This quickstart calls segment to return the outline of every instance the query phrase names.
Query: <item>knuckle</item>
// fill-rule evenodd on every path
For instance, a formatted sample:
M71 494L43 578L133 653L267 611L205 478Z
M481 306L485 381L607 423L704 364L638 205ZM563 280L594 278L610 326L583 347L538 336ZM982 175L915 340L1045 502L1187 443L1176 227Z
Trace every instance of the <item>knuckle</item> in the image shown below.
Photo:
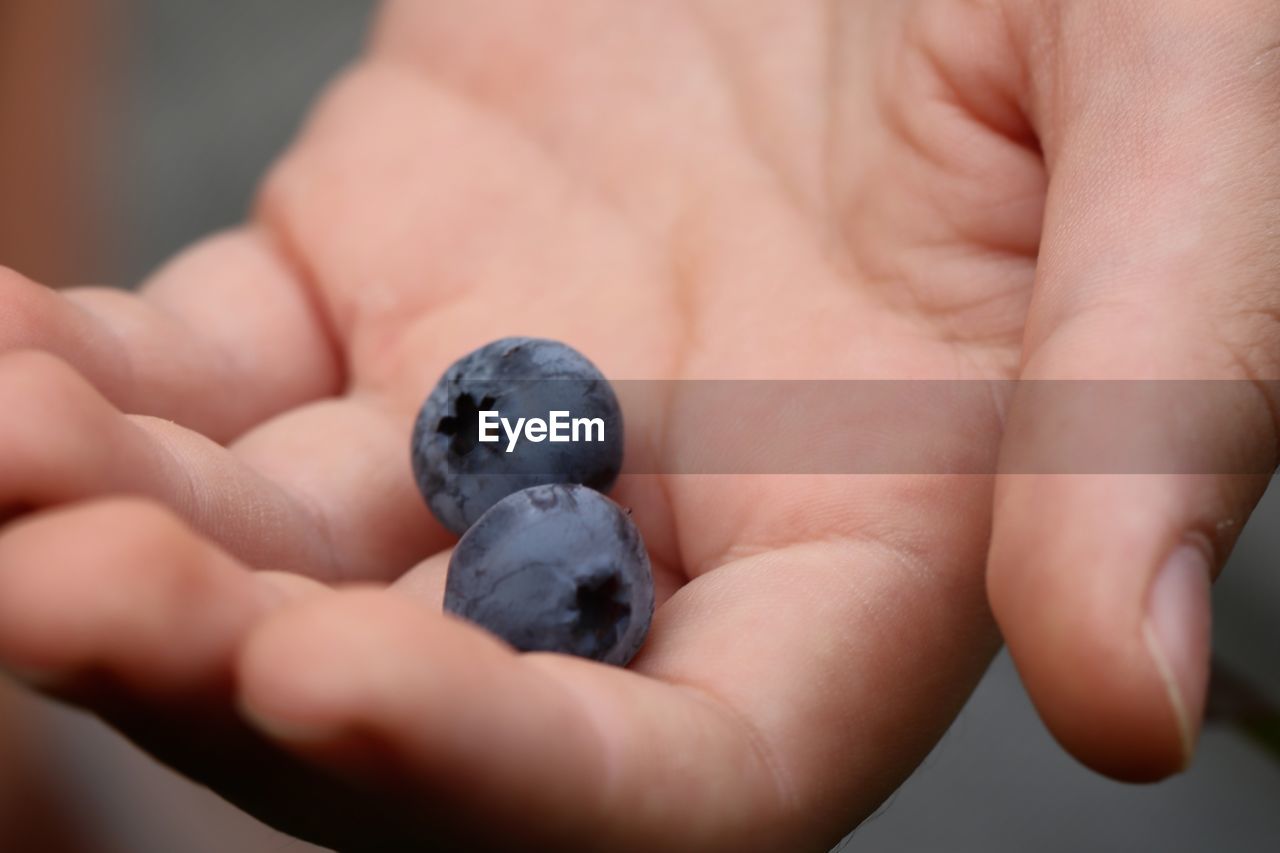
M1243 378L1275 378L1280 372L1280 301L1267 287L1241 287L1221 311L1211 312L1207 333L1212 344L1221 352L1226 354L1231 374Z
M70 367L55 357L41 352L21 351L0 356L0 410L6 414L0 421L0 465L6 473L0 484L0 513L12 502L35 507L60 500L68 489L74 489L92 468L87 462L94 457L97 444L89 437L104 424L93 390Z
M19 350L0 355L0 389L25 392L38 391L42 388L63 389L83 383L78 374L68 364L52 354L36 350Z
M20 351L0 356L0 409L8 414L0 423L0 428L11 438L25 437L38 441L48 442L52 431L55 436L67 426L82 419L92 398L92 390L70 366L56 357L39 351Z
M1270 466L1280 459L1280 384L1275 381L1280 374L1280 309L1260 305L1238 311L1211 324L1210 338L1217 351L1222 354L1225 375L1232 377L1249 398L1243 399L1233 392L1229 399L1234 403L1239 429L1258 438L1258 446L1268 448Z

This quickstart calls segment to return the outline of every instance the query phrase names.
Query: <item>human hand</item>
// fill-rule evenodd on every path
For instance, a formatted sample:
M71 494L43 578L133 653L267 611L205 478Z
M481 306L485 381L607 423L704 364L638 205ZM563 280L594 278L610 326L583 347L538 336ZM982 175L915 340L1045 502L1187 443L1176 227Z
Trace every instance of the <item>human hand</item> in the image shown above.
M633 509L653 554L661 602L649 643L628 672L548 654L515 655L477 629L437 614L449 539L427 516L409 478L406 443L415 408L446 363L471 347L509 333L568 340L615 378L1015 378L1269 375L1274 348L1265 236L1270 138L1274 12L1259 6L1211 16L1080 3L746 4L424 4L391 4L370 54L336 89L269 182L253 226L196 248L149 283L141 299L93 290L57 297L8 278L0 346L41 348L0 360L0 396L10 412L0 504L21 518L0 537L0 660L46 690L91 707L158 755L278 827L347 850L418 841L623 849L820 849L866 815L911 771L963 701L997 644L982 585L993 481L966 476L624 477L613 496ZM1017 477L998 483L990 581L996 613L1042 713L1070 749L1099 768L1138 778L1180 767L1185 740L1142 633L1145 594L1155 568L1183 532L1247 514L1260 484L1228 491L1174 477ZM1202 422L1168 440L1209 440L1269 458L1270 413L1261 404L1232 423ZM1002 437L996 417L987 432L938 431L938 459L993 455ZM1010 442L1035 442L1035 412L1014 417ZM1187 200L1186 163L1215 180ZM1146 155L1158 127L1158 167Z

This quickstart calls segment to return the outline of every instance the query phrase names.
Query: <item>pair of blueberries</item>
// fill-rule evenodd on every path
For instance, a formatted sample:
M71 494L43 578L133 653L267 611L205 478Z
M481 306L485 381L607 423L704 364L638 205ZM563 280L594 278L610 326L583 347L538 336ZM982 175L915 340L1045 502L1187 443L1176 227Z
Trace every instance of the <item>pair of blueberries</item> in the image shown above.
M413 431L411 457L416 481L434 515L461 538L448 565L444 609L479 624L521 651L556 651L625 666L639 650L646 637L654 609L654 588L649 560L639 532L624 510L602 494L614 484L623 463L623 424L620 406L610 383L588 359L564 343L536 338L506 338L489 344L461 358L447 370L422 407ZM545 429L512 446L501 433L481 429L480 412L497 412L508 425L540 419ZM567 413L582 426L575 441L546 434L545 423L555 412Z

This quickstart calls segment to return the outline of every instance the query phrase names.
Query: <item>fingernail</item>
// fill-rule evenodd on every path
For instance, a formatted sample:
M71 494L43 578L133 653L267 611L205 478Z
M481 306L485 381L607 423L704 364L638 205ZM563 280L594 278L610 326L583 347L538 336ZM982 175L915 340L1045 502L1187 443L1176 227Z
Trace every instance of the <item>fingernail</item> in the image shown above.
M1211 612L1210 605L1211 570L1206 550L1188 542L1176 548L1159 571L1149 592L1144 630L1145 641L1165 687L1179 730L1184 770L1189 765L1193 756L1203 714L1209 673Z

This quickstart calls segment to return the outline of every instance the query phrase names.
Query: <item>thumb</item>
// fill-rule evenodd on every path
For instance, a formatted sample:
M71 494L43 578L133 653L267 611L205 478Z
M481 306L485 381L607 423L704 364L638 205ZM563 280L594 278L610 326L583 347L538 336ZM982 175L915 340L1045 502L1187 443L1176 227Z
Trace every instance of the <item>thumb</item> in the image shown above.
M1263 490L1276 461L1276 389L1260 379L1280 376L1280 242L1273 236L1280 217L1280 5L1246 2L1216 6L1176 0L1168 4L1062 3L1041 26L1049 36L1028 41L1042 50L1029 101L1050 176L1040 259L1023 349L1022 378L1010 410L1002 449L987 584L992 607L1032 699L1057 739L1084 763L1109 775L1135 781L1156 779L1183 769L1191 759L1203 712L1209 665L1209 584Z

